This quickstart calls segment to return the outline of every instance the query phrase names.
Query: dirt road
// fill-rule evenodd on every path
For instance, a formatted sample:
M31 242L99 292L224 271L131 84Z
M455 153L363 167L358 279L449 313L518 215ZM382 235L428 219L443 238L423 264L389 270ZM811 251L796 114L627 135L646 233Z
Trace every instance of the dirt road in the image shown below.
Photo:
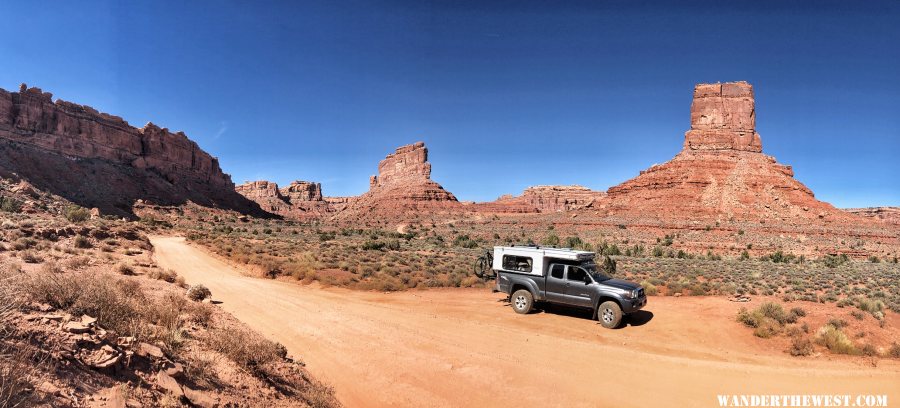
M293 355L302 359L313 374L335 387L339 399L348 406L592 406L717 406L716 394L889 394L889 401L900 401L900 363L881 359L876 369L866 360L828 357L794 358L753 337L733 322L737 305L718 298L651 298L646 312L620 330L604 330L587 315L560 310L522 316L514 313L498 295L485 290L428 290L389 294L315 288L291 283L242 276L237 269L176 237L154 237L155 259L160 266L173 269L190 283L204 283L226 310L269 337L284 344Z

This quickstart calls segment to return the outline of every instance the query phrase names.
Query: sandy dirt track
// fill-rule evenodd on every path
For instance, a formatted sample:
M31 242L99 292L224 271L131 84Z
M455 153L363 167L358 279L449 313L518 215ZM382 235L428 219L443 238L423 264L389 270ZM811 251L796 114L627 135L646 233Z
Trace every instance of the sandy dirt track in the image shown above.
M220 306L268 337L285 345L293 356L303 359L314 376L334 386L340 400L349 407L386 406L625 406L667 406L696 407L717 406L716 394L888 394L889 402L900 403L900 363L882 359L876 368L865 360L828 357L794 358L751 336L733 321L738 305L719 298L651 298L646 311L619 330L605 330L587 314L562 309L522 316L514 313L499 295L485 289L413 291L389 294L315 288L294 283L243 276L239 270L176 237L151 237L158 265L174 270L188 282L208 285Z

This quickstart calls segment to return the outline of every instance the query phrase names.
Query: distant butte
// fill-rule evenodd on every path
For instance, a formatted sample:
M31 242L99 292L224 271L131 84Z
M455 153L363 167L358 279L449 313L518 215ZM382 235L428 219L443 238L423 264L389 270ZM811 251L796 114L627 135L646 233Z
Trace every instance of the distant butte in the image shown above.
M691 110L691 128L685 135L683 150L668 162L640 172L639 176L609 189L605 210L607 214L624 216L628 219L650 219L676 221L704 220L769 221L785 224L823 224L847 220L847 213L838 210L829 204L815 199L812 191L793 177L794 173L790 166L780 164L772 157L762 154L762 142L755 130L755 104L752 86L745 82L696 85Z

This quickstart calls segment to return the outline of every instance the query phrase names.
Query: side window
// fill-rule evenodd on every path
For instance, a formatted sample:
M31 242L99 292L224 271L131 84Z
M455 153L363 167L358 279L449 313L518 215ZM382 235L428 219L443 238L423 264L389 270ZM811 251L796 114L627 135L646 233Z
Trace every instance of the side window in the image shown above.
M587 275L585 270L581 268L570 266L568 269L567 280L574 281L579 281L584 282Z
M504 255L502 265L503 263L503 269L512 271L531 272L532 268L533 261L530 257L510 255Z
M556 279L563 279L564 270L565 266L563 265L557 264L553 264L551 268L551 276Z

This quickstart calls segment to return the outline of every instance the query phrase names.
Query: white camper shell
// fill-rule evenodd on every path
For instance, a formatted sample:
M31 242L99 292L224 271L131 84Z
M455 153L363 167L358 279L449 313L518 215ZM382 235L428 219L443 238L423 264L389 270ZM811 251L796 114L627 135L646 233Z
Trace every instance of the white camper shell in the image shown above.
M536 246L521 246L501 247L494 247L492 270L539 276L545 276L552 259L556 259L581 263L593 262L595 254L589 251L582 251L565 248L547 248Z

